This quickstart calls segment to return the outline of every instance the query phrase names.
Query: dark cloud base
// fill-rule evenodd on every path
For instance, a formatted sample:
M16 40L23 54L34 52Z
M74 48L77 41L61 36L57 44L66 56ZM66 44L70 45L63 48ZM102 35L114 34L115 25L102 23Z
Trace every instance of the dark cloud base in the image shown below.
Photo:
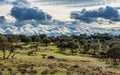
M37 9L39 8L34 8L20 7L16 6L12 8L11 12L11 16L12 16L18 20L21 20L19 21L24 20L45 20L45 19L49 20L53 17L51 16L50 15L46 13L41 10Z
M108 6L104 7L106 8L100 8L97 10L88 10L84 9L81 11L73 11L71 14L71 18L74 19L80 20L85 22L90 23L94 21L98 18L102 18L111 20L112 21L120 21L120 15L118 11L118 10L115 9L115 8Z

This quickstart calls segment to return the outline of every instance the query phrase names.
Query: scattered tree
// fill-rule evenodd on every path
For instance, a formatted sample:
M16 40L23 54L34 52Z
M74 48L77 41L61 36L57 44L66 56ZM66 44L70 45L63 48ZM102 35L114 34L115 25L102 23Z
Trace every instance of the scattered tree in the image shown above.
M8 48L9 44L8 40L5 36L1 35L0 36L0 50L2 50L3 54L3 59L7 58L6 57L6 51Z
M79 44L74 42L75 41L69 41L67 46L69 46L67 47L71 49L71 52L73 56L73 54L75 49L79 48Z
M43 40L43 44L44 42L47 47L49 43L50 45L51 40L48 38L44 38Z
M117 59L119 59L120 61L120 45L116 44L110 48L107 52L108 57L112 59L113 59L114 66L115 65L117 65Z

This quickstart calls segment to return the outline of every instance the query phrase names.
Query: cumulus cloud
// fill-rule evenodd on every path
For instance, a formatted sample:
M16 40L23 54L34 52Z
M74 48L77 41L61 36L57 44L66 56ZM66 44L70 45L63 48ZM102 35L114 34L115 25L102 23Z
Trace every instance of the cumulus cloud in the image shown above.
M0 0L0 4L5 4L5 0Z
M0 0L0 2L4 2L6 0Z
M6 20L4 16L0 16L0 23L4 23Z
M10 2L14 5L19 5L17 6L21 5L19 6L23 5L22 6L26 5L30 5L28 4L30 3L25 0L16 0L12 2Z
M48 14L37 8L33 8L21 7L16 6L12 8L11 11L11 16L12 16L17 20L21 20L19 21L26 20L49 20L53 17Z
M88 23L95 21L97 18L101 18L108 19L112 21L120 21L120 15L118 11L118 10L115 9L115 8L108 6L104 7L106 8L100 8L97 10L88 10L84 9L81 11L73 11L71 14L71 18L74 19L81 20Z

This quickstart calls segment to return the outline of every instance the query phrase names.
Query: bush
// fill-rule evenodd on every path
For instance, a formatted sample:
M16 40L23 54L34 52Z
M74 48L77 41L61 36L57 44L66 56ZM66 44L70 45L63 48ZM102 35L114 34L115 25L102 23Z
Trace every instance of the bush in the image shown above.
M48 71L50 70L46 69L42 71L41 74L48 74L50 72Z
M47 59L55 59L55 57L53 56L48 56Z
M27 70L23 68L18 70L20 71L20 72L24 74L27 73Z

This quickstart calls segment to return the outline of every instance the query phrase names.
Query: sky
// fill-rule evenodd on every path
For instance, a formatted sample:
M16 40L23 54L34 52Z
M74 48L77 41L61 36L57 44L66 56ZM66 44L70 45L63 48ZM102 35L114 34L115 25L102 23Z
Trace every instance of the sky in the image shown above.
M58 19L62 21L68 21L72 19L70 17L71 11L79 11L83 9L86 9L91 10L96 9L100 7L111 6L117 8L119 8L120 6L120 0L26 0L27 3L28 1L28 4L25 4L25 5L28 5L28 7L38 7L38 8L43 10L45 12L49 13L53 18L54 19ZM0 6L0 15L6 16L7 20L14 20L14 18L13 18L9 15L10 13L11 8L16 4L11 4L11 3L16 1L16 2L20 3L21 1L21 5L21 6L24 5L23 3L22 5L22 2L25 2L25 0L0 0L1 5Z
M45 11L50 13L54 18L62 20L66 20L66 21L70 20L70 15L71 11L73 11L77 10L77 11L82 9L84 8L94 10L92 9L96 9L100 7L111 6L115 7L119 7L120 6L119 2L120 4L120 0L34 0L36 1L31 4L34 6L36 6L41 8Z
M0 0L0 33L7 34L24 34L31 35L43 33L51 35L58 35L62 33L67 35L69 34L73 34L88 33L86 34L101 32L113 34L120 34L120 0Z

